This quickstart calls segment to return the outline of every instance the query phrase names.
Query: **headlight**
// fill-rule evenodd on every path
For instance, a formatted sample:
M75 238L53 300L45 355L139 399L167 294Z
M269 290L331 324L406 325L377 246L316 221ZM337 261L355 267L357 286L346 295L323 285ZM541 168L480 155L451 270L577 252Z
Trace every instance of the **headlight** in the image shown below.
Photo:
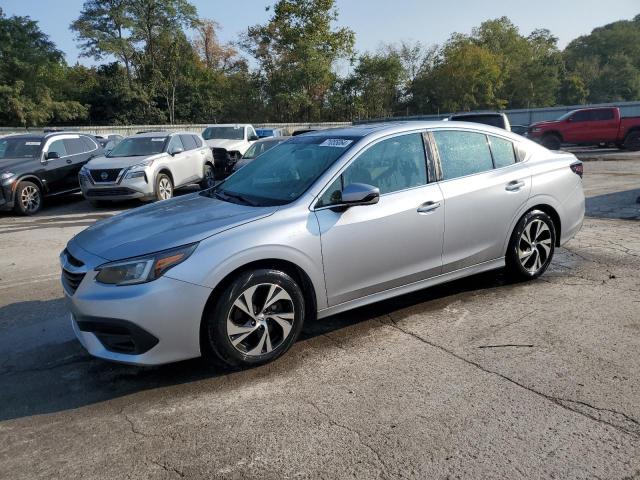
M10 172L4 172L0 174L0 181L5 181L13 179L13 178L17 176L14 173Z
M152 281L160 277L167 271L187 259L196 248L197 243L144 256L105 264L97 268L98 273L94 279L100 283L114 285L125 285L138 284Z
M132 166L128 168L125 177L126 179L130 179L135 178L144 177L144 169L149 166L151 166L154 162L153 158L152 160L147 160L140 163Z

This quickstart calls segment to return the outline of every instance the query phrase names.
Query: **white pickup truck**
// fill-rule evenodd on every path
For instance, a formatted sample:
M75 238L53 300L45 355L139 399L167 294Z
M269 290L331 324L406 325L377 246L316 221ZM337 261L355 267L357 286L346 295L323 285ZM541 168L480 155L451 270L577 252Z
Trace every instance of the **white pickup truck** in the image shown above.
M259 139L253 126L249 124L220 124L208 126L203 132L202 135L207 145L211 148L214 158L214 167L217 179L229 175L233 170L235 164L255 141Z

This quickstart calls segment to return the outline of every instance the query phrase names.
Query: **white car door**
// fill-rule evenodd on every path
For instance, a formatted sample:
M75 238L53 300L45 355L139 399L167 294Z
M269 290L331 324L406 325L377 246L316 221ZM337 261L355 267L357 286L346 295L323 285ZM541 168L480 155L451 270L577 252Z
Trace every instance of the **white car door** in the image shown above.
M186 150L179 135L173 135L166 150L170 156L168 163L170 167L175 187L181 186L187 183L192 175L192 169L190 157L191 153L194 153ZM183 150L179 153L171 153L181 150Z
M511 234L510 229L517 214L528 200L531 188L531 177L526 165L518 162L512 141L505 138L469 130L439 129L432 131L433 138L440 164L442 178L439 183L444 200L445 222L443 252L443 273L497 259L505 255L505 240Z
M331 306L440 274L444 218L441 193L437 183L427 183L427 166L422 133L416 132L391 137L378 141L358 155L343 172L322 194L314 211L319 222L327 296ZM352 183L362 183L379 187L381 196L378 204L352 207L342 211L333 211L329 205L339 201L341 189Z

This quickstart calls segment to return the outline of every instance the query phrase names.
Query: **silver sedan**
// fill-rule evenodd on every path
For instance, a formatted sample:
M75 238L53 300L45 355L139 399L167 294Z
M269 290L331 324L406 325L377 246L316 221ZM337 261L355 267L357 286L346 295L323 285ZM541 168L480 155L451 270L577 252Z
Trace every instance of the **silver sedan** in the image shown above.
M285 353L297 338L305 322L484 271L503 268L515 279L534 279L545 272L557 247L571 239L581 227L584 211L581 164L572 154L550 151L522 137L489 126L457 122L409 122L319 131L294 137L265 153L212 189L136 209L96 223L72 239L61 254L62 280L71 312L71 323L82 345L96 357L136 364L160 364L200 356L236 368L268 362Z

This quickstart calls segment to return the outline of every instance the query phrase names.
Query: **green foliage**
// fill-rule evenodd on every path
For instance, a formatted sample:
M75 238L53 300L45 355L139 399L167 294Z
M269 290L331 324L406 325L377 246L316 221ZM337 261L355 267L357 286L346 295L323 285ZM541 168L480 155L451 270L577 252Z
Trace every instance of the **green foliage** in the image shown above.
M418 42L383 46L376 53L354 52L355 35L349 28L338 27L335 0L274 0L269 21L250 27L237 44L254 59L251 63L240 55L234 46L218 40L219 25L215 21L199 18L195 7L187 0L85 0L79 16L71 25L84 56L107 63L92 67L66 65L63 55L30 17L6 17L0 8L0 124L30 126L86 122L93 124L139 124L197 122L331 121L482 109L525 108L592 102L611 102L640 99L640 17L606 25L572 41L562 53L555 38L548 30L540 29L524 36L506 16L483 22L469 34L454 33L443 45L426 47Z

